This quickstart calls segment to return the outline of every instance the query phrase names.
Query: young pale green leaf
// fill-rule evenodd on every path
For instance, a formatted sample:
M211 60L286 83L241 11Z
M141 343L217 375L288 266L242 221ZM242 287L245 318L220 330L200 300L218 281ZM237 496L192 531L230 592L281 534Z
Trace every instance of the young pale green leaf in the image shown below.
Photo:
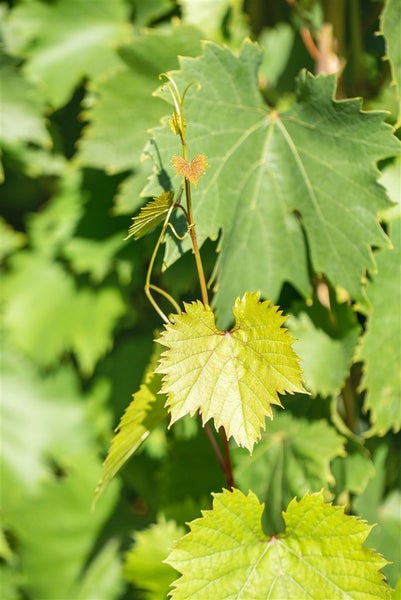
M162 354L157 372L164 374L162 390L167 396L167 405L171 414L171 424L187 414L201 413L203 424L213 417L217 429L223 426L228 436L232 436L238 444L251 450L260 436L260 430L265 427L265 416L272 418L272 404L281 406L278 393L306 392L301 383L301 371L297 357L292 348L293 338L282 326L285 320L278 308L269 305L269 301L260 302L260 293L245 293L241 299L237 298L233 308L235 323L231 330L222 331L217 328L212 309L198 301L191 304L185 304L185 312L174 316L175 322L166 326L158 341L169 349Z
M335 77L300 73L295 101L289 109L269 111L259 93L257 73L261 60L260 50L247 41L238 55L212 43L205 43L203 55L195 59L183 57L180 70L172 75L181 91L194 80L201 88L189 88L185 104L186 117L191 129L189 138L191 155L206 153L210 167L208 176L202 179L194 196L194 217L200 244L208 237L216 240L221 233L216 278L217 287L216 304L225 327L230 319L229 308L236 296L246 289L259 289L275 301L285 281L306 295L310 294L310 281L307 266L309 257L314 271L323 273L336 285L340 285L356 298L361 296L361 278L367 269L373 270L375 265L370 246L383 247L387 242L376 216L377 211L389 205L384 191L377 183L378 171L374 164L379 160L399 153L399 144L388 125L384 123L385 113L361 111L361 100L334 101ZM173 136L167 122L153 131L153 139L147 150L160 174L160 163L169 173L168 164L172 154L179 152L177 138ZM167 241L165 260L167 267L191 245L185 240L181 243ZM156 175L143 192L149 197L160 193L160 182Z
M267 533L277 533L283 528L283 511L294 496L300 497L307 492L315 492L334 483L330 462L336 457L345 455L344 438L324 420L309 422L305 419L297 418L288 413L277 414L251 456L247 455L243 449L236 448L233 452L234 478L237 484L244 490L252 489L255 494L267 504L268 508L263 518Z
M163 193L159 196L149 201L145 206L141 208L140 212L137 216L133 218L133 222L130 227L127 238L133 236L135 240L147 234L164 221L174 202L174 192L168 191Z
M114 436L107 456L103 465L103 472L97 487L93 501L94 507L100 495L114 476L155 428L161 423L166 416L166 409L164 408L165 398L158 394L161 384L161 377L153 372L160 351L156 351L152 358L140 388L133 396L132 400L121 419Z
M144 592L142 597L148 600L160 600L167 597L170 585L178 575L175 570L163 562L175 542L184 535L185 531L183 527L179 526L173 520L167 521L161 517L156 524L152 524L147 530L135 532L134 537L135 544L126 555L124 569L124 575L125 579Z
M399 284L401 277L401 218L391 221L390 236L394 246L392 250L384 250L377 254L378 274L367 286L367 295L372 307L368 320L367 329L361 345L359 356L364 362L364 375L362 381L362 387L367 390L364 408L371 411L371 421L373 425L370 434L383 435L391 429L398 431L401 427L401 348L400 344L401 332L400 306L401 302L401 288Z
M322 600L333 599L384 600L390 598L390 587L385 584L380 569L387 563L379 554L363 546L371 528L358 518L344 515L344 507L336 507L324 503L323 493L307 494L298 503L294 498L284 514L285 531L278 536L266 537L261 527L261 517L263 506L252 492L245 496L238 490L214 494L213 510L203 512L203 516L190 524L190 532L175 545L166 562L182 573L181 578L176 581L171 596L174 600L186 600L212 598L216 600L237 599L249 600L253 599L296 600L307 599Z

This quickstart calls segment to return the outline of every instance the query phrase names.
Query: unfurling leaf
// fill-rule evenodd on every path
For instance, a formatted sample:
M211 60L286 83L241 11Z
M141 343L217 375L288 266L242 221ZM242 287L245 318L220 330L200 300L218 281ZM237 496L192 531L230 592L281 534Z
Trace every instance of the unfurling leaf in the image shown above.
M158 394L161 383L160 376L154 373L154 368L160 352L156 350L151 360L140 388L133 396L132 400L121 419L111 443L109 451L103 466L102 476L96 489L92 505L94 506L99 497L110 481L141 444L166 416L166 409L164 408L165 398Z
M214 598L215 600L234 599L258 600L262 598L296 600L313 598L314 600L335 599L385 600L390 598L390 587L384 583L382 574L378 571L387 563L382 557L372 550L363 546L371 528L358 518L344 514L344 508L324 503L323 492L305 495L299 502L292 500L284 514L285 531L277 536L266 537L261 526L261 517L264 506L251 491L247 496L238 490L214 494L213 510L203 511L203 517L192 521L189 533L178 541L166 562L183 574L174 584L175 588L171 595L173 600Z
M161 357L157 372L164 374L162 392L167 394L167 405L171 414L171 424L187 414L193 415L199 409L204 424L213 417L216 428L225 427L228 437L232 436L238 444L251 450L260 436L260 431L265 425L265 416L272 418L272 404L281 406L278 393L306 392L301 383L301 371L297 356L291 346L294 340L286 329L282 327L285 319L277 307L269 306L269 301L260 302L260 293L247 293L241 299L237 298L233 310L235 325L230 331L220 331L217 327L212 309L198 301L191 304L185 304L185 312L174 316L175 322L168 325L157 341L168 348Z
M198 154L189 162L182 157L175 155L172 159L172 163L174 167L176 174L187 178L190 182L196 186L201 176L205 170L208 166L207 162L207 158L205 154Z
M133 222L129 229L128 235L126 239L132 236L137 239L147 234L164 221L173 204L174 199L174 195L172 191L165 191L159 196L151 200L142 208L137 216L133 218Z

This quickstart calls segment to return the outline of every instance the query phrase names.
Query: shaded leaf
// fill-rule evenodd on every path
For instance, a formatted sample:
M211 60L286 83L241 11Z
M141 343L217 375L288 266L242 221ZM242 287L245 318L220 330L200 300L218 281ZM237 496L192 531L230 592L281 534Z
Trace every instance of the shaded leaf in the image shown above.
M315 395L328 396L338 394L343 386L349 371L358 341L360 330L356 317L351 308L344 304L338 305L333 298L330 311L326 311L316 302L310 307L303 306L300 310L296 309L296 316L290 316L287 322L287 327L296 340L294 344L294 349L300 357L306 388Z
M49 4L33 0L24 0L11 12L5 30L5 40L10 51L27 59L24 69L27 78L37 83L43 98L47 100L55 107L60 107L69 99L75 87L86 77L94 77L106 73L120 64L115 48L116 43L126 41L130 36L130 27L126 21L128 14L128 5L122 0L115 0L112 5L106 0L99 0L95 3L86 3L83 11L82 0L58 0L54 3Z
M184 535L185 529L174 522L160 518L157 523L151 525L148 529L135 533L133 537L135 544L126 555L124 569L124 577L131 583L143 591L142 598L149 600L161 600L167 597L170 585L177 576L177 572L164 562L174 542Z
M401 277L401 218L391 221L390 236L395 248L388 250L383 250L377 254L378 273L367 285L367 296L372 306L359 354L359 359L365 360L364 373L361 385L366 391L364 410L370 410L372 426L369 434L384 435L390 428L397 432L401 426L401 348L400 344L401 334L401 316L400 312L401 298L401 288L399 284Z
M195 414L199 409L204 424L213 417L217 430L222 426L226 429L228 437L232 436L238 444L251 450L260 436L260 429L265 427L265 416L272 418L272 405L282 406L277 393L304 392L301 382L301 372L296 355L291 347L293 339L282 326L285 320L278 308L269 305L269 301L259 302L260 293L248 293L236 300L233 310L235 321L234 327L228 331L222 331L217 328L212 310L198 301L191 304L185 304L185 312L174 316L174 323L166 325L158 341L169 349L162 354L157 372L164 374L162 390L167 396L167 406L170 412L172 424L186 414Z
M252 492L246 496L236 489L231 493L225 490L220 494L214 494L213 510L203 512L203 516L189 524L191 531L175 545L166 562L183 574L174 584L175 588L171 595L173 599L213 598L217 600L230 598L295 600L308 599L321 600L329 598L376 600L390 598L390 588L385 584L379 571L386 563L382 556L363 546L371 528L358 518L344 515L344 508L324 504L323 493L305 495L299 502L292 500L284 515L285 531L277 536L266 537L260 525L263 506Z
M300 497L307 492L315 492L334 483L330 463L335 456L345 456L344 439L324 420L312 422L286 414L278 414L269 426L269 430L263 434L262 438L251 456L239 449L234 449L233 453L235 482L245 491L252 489L257 496L266 502L267 509L264 514L263 521L268 533L278 533L283 525L282 512L294 496Z
M86 106L85 116L90 122L80 143L80 153L78 159L81 164L102 168L109 172L113 172L140 167L140 155L148 137L147 130L157 122L165 112L164 104L157 98L150 98L157 84L159 74L167 69L174 68L178 65L177 54L196 55L200 50L200 32L192 27L178 23L171 29L150 30L134 37L132 42L120 48L119 52L123 62L122 66L107 78L94 82L92 86L95 97L88 96L85 102ZM154 194L149 194L149 197L158 196L161 190ZM170 161L172 152L166 160Z
M47 366L57 364L60 356L67 351L74 351L83 374L90 375L97 361L105 354L112 344L112 331L117 321L125 311L125 305L117 288L104 288L96 292L88 288L76 289L74 281L60 263L54 262L44 256L29 252L21 252L11 257L12 272L4 279L4 322L12 342L40 365Z
M118 271L126 263L128 274L131 270L131 265L125 261L119 260L116 256L125 244L123 231L110 237L100 241L92 239L73 237L68 241L63 249L63 254L69 261L74 272L78 274L89 273L94 283L101 283L109 273L115 269Z
M374 455L373 460L375 471L364 491L354 500L354 509L360 517L376 524L369 534L368 543L386 556L389 562L382 570L388 579L390 585L396 586L397 580L401 573L401 548L399 540L401 539L401 493L399 489L394 489L385 495L386 477L386 463L388 448L382 443L377 449Z
M0 53L0 78L2 90L1 95L0 128L0 144L13 145L22 142L31 142L49 148L51 144L51 139L46 127L45 118L46 107L38 91L29 81L25 80L22 74L17 70L18 62L12 58Z

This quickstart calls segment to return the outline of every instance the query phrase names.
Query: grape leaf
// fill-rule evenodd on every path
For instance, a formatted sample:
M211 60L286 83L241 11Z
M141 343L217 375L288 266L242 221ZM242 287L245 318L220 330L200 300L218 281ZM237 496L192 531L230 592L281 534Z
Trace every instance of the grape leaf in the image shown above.
M400 124L401 114L401 41L400 37L399 24L401 20L401 3L397 0L386 0L384 8L380 18L381 32L385 39L387 59L389 59L392 79L392 83L396 86L397 92L399 110L398 115L398 125Z
M17 69L18 62L10 57L0 54L0 79L2 83L0 121L0 144L16 144L22 142L33 142L48 149L51 145L51 139L46 127L44 118L46 107L38 92L30 82L26 81Z
M2 437L0 466L2 485L1 496L2 520L13 541L18 540L18 562L23 564L22 586L26 587L24 596L46 600L79 598L71 589L80 579L83 564L88 563L95 543L118 498L118 484L111 485L96 516L90 514L89 509L97 472L100 467L97 441L87 411L86 400L80 389L80 381L73 368L63 367L52 373L36 372L31 362L14 353L7 340L1 362L2 395L1 410ZM115 548L114 561L119 556ZM5 591L1 585L2 598Z
M385 495L387 470L386 463L389 448L382 443L375 452L373 460L375 468L374 476L370 480L364 492L354 499L354 508L358 516L370 522L378 523L370 533L368 540L369 545L385 555L389 562L382 571L386 576L390 585L395 586L401 571L401 547L399 541L401 537L401 493L399 489L394 489Z
M364 361L364 374L361 385L366 391L364 410L370 410L372 426L368 434L384 435L390 428L397 432L401 426L401 348L400 344L401 334L401 317L399 308L401 304L401 289L399 283L401 279L401 218L391 221L390 236L395 248L381 251L377 255L378 274L367 284L367 296L373 308L368 318L367 329L362 341L358 357Z
M111 334L116 322L125 310L124 302L117 288L105 287L97 291L88 288L76 289L74 281L60 263L52 262L46 256L24 251L11 257L10 262L12 269L3 282L4 302L4 322L13 343L42 366L50 366L56 364L63 353L67 351L74 351L82 372L89 375L97 362L111 346L112 340Z
M128 237L133 236L136 240L148 233L164 221L174 201L174 194L170 191L168 192L164 192L158 197L148 202L145 206L141 208L140 212L137 216L133 218L133 222L129 228Z
M143 591L143 598L150 600L160 600L167 597L170 585L178 574L168 565L162 562L166 557L175 541L184 535L185 531L183 527L178 526L173 520L167 521L161 517L156 524L152 524L148 529L134 533L134 540L135 544L126 555L124 569L124 578Z
M85 117L90 120L90 124L85 130L85 134L79 144L80 149L79 160L80 164L103 168L110 172L114 172L135 167L140 163L140 155L147 138L147 129L160 119L165 111L163 103L159 100L150 101L150 97L157 84L159 73L177 65L177 54L196 55L200 50L200 33L193 27L177 24L170 30L154 30L135 36L131 44L120 48L119 52L123 62L122 66L107 78L93 82L94 99L89 95L85 101L86 106ZM160 190L155 194L150 194L150 197L160 195Z
M114 0L112 5L106 0L100 0L83 4L81 0L59 0L51 4L30 0L24 0L10 14L5 30L6 43L12 52L27 58L24 71L28 79L38 84L38 92L55 107L60 107L68 100L72 92L84 77L95 77L117 67L120 63L114 47L116 43L126 41L130 35L130 26L125 20L128 15L128 5L122 0Z
M344 508L324 504L323 493L307 494L299 502L292 500L284 514L285 531L277 536L266 537L260 525L263 506L251 491L247 497L236 489L231 493L226 490L214 495L213 510L203 512L203 516L189 524L191 531L177 542L166 562L183 574L174 584L175 588L171 594L173 600L202 598L229 599L311 599L317 600L330 598L375 600L390 598L390 588L385 584L379 570L387 563L379 554L362 546L371 528L358 518L344 515Z
M166 409L164 408L165 398L158 394L161 384L161 377L153 372L160 352L156 350L151 360L140 388L133 396L132 400L121 419L114 436L107 456L103 466L102 475L96 490L93 502L93 507L109 482L152 431L166 416Z
M260 429L265 427L265 416L272 418L272 404L281 406L278 393L304 392L301 382L301 372L296 355L291 348L293 339L282 326L285 319L276 307L269 306L269 301L259 302L260 293L247 293L241 299L237 298L233 310L235 325L230 331L221 331L217 328L212 310L198 301L185 305L185 312L174 316L174 323L165 325L165 329L157 341L168 348L161 357L157 372L164 374L162 390L167 396L167 406L171 414L171 425L186 414L193 414L199 410L204 424L213 417L217 429L223 426L226 430L228 437L232 436L238 444L252 450L254 444L260 437Z
M327 329L323 324L320 306L315 304L309 307L305 307L295 316L291 315L287 322L288 328L295 339L294 348L301 360L305 384L308 390L315 395L319 394L325 397L339 393L349 372L357 344L360 328L352 311L347 305L331 305L331 318L339 324L334 332Z
M216 240L221 230L220 253L216 269L216 305L225 327L229 320L228 308L236 296L247 289L260 289L265 296L276 299L284 282L288 281L306 296L310 291L306 242L314 271L325 273L330 281L347 289L357 299L361 294L361 278L366 269L373 269L375 265L370 246L382 246L388 243L376 217L377 211L389 205L385 193L376 181L378 173L375 163L381 158L397 154L400 147L389 126L384 123L384 112L361 112L361 102L355 99L340 102L333 100L335 77L301 72L298 81L296 102L282 113L265 107L257 86L257 72L261 59L259 48L246 41L237 57L229 50L209 42L204 45L204 53L200 58L181 58L181 70L172 74L179 88L184 89L191 82L200 83L200 92L193 87L186 94L185 112L188 124L188 148L191 155L206 153L210 168L200 182L194 198L194 215L200 244L207 236ZM153 130L153 139L146 149L159 171L161 163L169 176L170 156L179 153L179 143L169 130L167 119L163 126ZM190 245L168 239L165 260L167 267ZM143 192L147 196L160 194L160 184L155 175ZM167 99L167 90L159 93Z
M108 274L115 269L116 271L123 270L126 264L129 274L131 270L131 265L125 261L119 260L116 256L121 249L125 245L124 238L124 233L122 232L98 241L86 238L73 237L68 241L63 249L63 254L69 261L74 272L78 274L89 273L93 282L97 284L103 281Z
M180 156L174 155L171 161L174 167L175 172L177 175L181 175L186 178L196 187L200 177L208 166L207 161L206 155L202 154L198 154L190 161L185 160L184 158Z
M236 483L244 490L250 489L266 502L268 509L265 513L263 521L267 531L273 534L281 530L283 523L282 512L294 496L300 497L308 491L316 492L334 482L330 467L330 461L337 456L344 456L344 439L324 420L309 422L286 413L276 415L274 420L269 426L269 431L264 433L252 456L246 456L243 450L237 448L233 450L234 476Z

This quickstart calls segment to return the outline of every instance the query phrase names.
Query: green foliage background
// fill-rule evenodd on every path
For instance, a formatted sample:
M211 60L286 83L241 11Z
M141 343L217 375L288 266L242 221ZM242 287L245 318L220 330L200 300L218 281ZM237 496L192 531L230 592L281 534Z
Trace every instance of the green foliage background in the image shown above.
M251 456L245 449L233 448L236 485L246 494L250 488L267 507L262 520L267 535L283 531L283 512L294 497L325 488L326 498L347 506L347 511L376 524L367 541L390 562L383 571L392 587L400 590L401 482L399 467L401 414L400 301L400 172L399 145L401 62L397 25L401 17L399 0L371 1L300 0L295 7L284 1L196 0L22 0L1 3L0 95L2 316L1 369L1 586L3 600L164 598L177 573L164 562L172 543L186 532L185 523L212 506L211 492L220 492L225 484L214 455L196 419L183 418L169 431L161 416L151 423L152 433L102 495L93 513L89 510L114 429L144 377L153 352L152 341L161 324L142 291L154 236L124 242L132 214L164 184L154 176L152 159L168 162L177 144L162 118L171 112L158 88L158 74L180 68L178 79L202 79L202 91L188 96L189 139L195 151L208 153L211 165L194 197L205 266L214 283L214 305L221 323L228 324L238 285L258 289L285 310L311 396L284 398L285 413L277 411ZM277 131L285 125L299 149L310 157L313 186L321 191L322 220L310 213L303 230L281 214L258 204L269 179L256 192L253 183L263 177L255 166L251 180L240 187L233 180L255 164L258 145L266 142L264 132L226 157L235 125L239 131L259 127L260 111L266 103L286 115L269 134L274 143L271 159L278 189L290 210L302 210L304 197ZM363 110L386 110L386 115L361 115L359 103L338 104L326 131L317 128L312 139L292 125L294 117L314 120L335 89L333 80L295 79L303 67L314 73L317 67L301 38L306 28L316 36L326 21L332 24L343 69L335 92L338 100L361 96ZM180 302L200 298L191 254L180 255L171 240L156 268L157 278ZM347 120L354 145L344 151L332 132ZM230 112L230 101L237 92L252 111ZM313 112L304 112L302 90L316 96ZM214 188L208 180L221 162L227 168ZM254 220L247 218L250 199L260 207ZM247 36L258 42L265 54L242 42ZM162 154L156 158L149 128ZM323 253L320 239L326 240L333 250ZM321 156L332 170L315 166ZM219 72L212 54L227 65ZM352 228L346 211L356 209ZM204 136L203 126L220 136ZM333 192L327 200L323 179ZM202 58L180 62L178 56ZM202 39L218 44L205 48Z

